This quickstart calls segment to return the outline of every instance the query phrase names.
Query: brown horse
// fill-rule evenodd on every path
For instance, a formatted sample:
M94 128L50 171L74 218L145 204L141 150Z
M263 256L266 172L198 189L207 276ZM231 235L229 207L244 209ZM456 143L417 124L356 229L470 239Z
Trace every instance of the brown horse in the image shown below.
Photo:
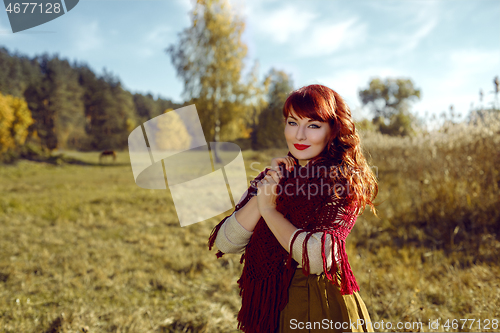
M116 154L114 150L106 150L101 153L99 157L99 162L102 163L102 159L107 156L113 157L113 161L116 162Z

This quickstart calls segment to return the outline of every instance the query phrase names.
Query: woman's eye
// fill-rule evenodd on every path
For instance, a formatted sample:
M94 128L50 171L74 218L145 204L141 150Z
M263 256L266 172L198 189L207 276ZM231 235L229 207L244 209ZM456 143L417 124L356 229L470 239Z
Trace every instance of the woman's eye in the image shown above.
M288 121L288 124L292 126L295 126L296 124L296 122L292 121ZM311 128L319 128L321 127L315 124L311 124L310 126L314 126Z

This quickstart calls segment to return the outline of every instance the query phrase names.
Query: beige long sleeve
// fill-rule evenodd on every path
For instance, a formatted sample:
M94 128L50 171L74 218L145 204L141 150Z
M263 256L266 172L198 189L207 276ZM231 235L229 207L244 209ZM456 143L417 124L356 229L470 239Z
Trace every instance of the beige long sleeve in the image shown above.
M253 233L247 230L237 221L235 215L235 211L223 224L219 230L215 242L215 244L219 250L225 253L236 253L243 252L245 247L248 243L250 238Z
M310 274L321 274L324 270L321 252L322 243L321 240L323 233L321 232L312 233L312 234L307 243L307 251L309 259ZM298 267L302 267L303 244L308 233L304 232L298 235L293 245L292 254L292 258L299 263ZM330 269L332 262L332 237L328 234L325 240L325 248L327 269ZM295 234L302 229L297 229L292 235L289 242L289 246ZM337 244L334 244L335 250L334 252L337 253ZM337 257L337 261L341 260Z
M238 253L243 252L253 232L246 230L236 219L234 212L223 224L219 230L215 243L218 249L225 253ZM312 274L319 274L323 272L323 263L321 253L321 242L322 232L318 232L312 234L307 244L310 272ZM292 251L292 258L298 262L300 268L302 263L302 247L307 233L302 233L297 236ZM332 263L332 254L331 256L332 241L331 237L327 237L325 241L325 251L327 255L326 259L329 270ZM300 229L293 233L289 243L290 244L293 237Z

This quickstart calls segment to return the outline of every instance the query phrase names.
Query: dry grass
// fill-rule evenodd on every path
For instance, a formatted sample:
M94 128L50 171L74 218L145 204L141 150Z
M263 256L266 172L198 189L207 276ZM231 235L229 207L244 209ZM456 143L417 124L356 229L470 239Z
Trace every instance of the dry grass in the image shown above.
M181 229L168 191L140 189L135 185L127 156L124 152L119 154L119 166L52 165L23 161L14 166L0 166L0 254L0 331L9 332L234 332L240 301L236 282L241 271L238 255L226 255L218 260L207 248L207 238L212 228L224 215ZM373 321L422 321L426 332L428 320L466 319L499 319L500 290L499 269L496 259L500 251L498 232L498 155L499 127L474 131L470 127L460 134L458 128L413 139L397 139L369 134L365 135L365 146L373 158L370 162L378 167L380 182L380 221L367 211L359 220L349 240L348 254ZM250 165L263 170L272 157L287 153L282 151L251 152L247 150L244 154L249 177L257 176ZM97 163L97 153L71 153L75 158ZM463 331L481 331L474 327Z

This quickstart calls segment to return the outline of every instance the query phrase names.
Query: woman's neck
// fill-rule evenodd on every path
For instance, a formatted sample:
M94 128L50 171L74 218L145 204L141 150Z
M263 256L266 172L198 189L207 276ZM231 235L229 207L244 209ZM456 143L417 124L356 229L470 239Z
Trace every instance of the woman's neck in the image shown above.
M298 160L300 165L303 167L307 165L307 164L310 160L311 159L304 160L300 160L300 159Z

